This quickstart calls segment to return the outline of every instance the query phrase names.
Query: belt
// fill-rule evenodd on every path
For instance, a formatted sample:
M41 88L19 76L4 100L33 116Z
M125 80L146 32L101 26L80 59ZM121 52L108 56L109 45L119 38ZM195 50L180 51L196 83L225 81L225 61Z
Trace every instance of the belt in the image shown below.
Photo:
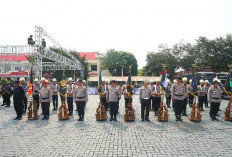
M149 98L143 98L141 99L147 100L151 99Z
M211 99L219 100L221 98L215 98L211 97Z
M77 99L81 99L86 97L77 97Z
M179 95L175 94L175 96L182 96L184 95Z
M45 97L47 98L40 98L43 99L48 99L50 97Z

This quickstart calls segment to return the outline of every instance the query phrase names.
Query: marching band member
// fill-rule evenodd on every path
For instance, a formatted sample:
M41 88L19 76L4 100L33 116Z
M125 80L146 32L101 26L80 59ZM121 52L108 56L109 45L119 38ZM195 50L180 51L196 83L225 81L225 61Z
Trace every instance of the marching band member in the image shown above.
M106 111L107 111L109 106L106 100L106 96L108 89L108 88L105 81L103 80L100 88L99 91L101 91L102 95L101 96L101 100L104 106L105 110Z
M166 103L168 108L170 108L171 96L171 84L169 80L167 80L168 85L168 89L169 93L170 94L166 95Z
M73 100L76 102L77 109L79 117L78 121L82 121L84 120L84 116L85 112L84 111L85 105L88 101L88 94L87 89L84 85L83 87L83 81L79 79L77 82L77 85L74 90Z
M131 98L128 94L127 87L127 85L125 84L122 88L122 92L124 96L125 104L125 108L127 108L128 103L131 102L132 104L132 99L133 101L132 96ZM134 94L135 90L133 84L131 87L132 87L132 91Z
M149 89L147 80L145 80L143 86L141 87L139 100L141 104L141 117L142 121L147 120L145 121L150 121L149 118L150 102L151 92L152 92L150 88ZM144 117L144 113L145 111L145 115Z
M58 84L57 85L57 81L56 78L53 78L51 87L52 95L53 106L53 110L57 110L58 104L58 93L60 88Z
M46 80L43 82L43 86L41 90L40 91L40 97L39 95L41 105L42 107L44 118L43 116L42 120L49 120L49 118L50 104L52 100L52 92L50 88L48 86L48 80Z
M194 95L190 93L192 93L192 79L190 79L189 82L190 83L188 87L189 97L189 106L192 107L193 103Z
M70 116L74 115L73 114L73 95L75 87L73 83L72 85L73 79L71 77L68 79L67 92L66 93L67 97L67 101L69 113Z

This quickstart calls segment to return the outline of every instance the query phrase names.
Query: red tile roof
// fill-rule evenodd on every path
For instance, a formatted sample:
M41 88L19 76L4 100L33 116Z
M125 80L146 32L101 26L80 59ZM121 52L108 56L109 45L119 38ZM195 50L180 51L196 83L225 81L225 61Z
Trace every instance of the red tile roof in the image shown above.
M101 53L97 52L76 52L81 56L79 57L84 57L85 55L85 59L88 61L89 60L96 60L97 59L96 56L97 55Z
M12 55L0 55L0 62L2 60L15 61L28 61L27 57L24 55L10 56Z

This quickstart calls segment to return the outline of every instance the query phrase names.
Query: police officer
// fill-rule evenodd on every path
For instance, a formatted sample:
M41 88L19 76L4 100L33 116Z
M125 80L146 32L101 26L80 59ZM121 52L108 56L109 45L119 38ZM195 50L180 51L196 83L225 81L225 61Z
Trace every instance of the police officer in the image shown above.
M210 87L209 82L208 80L205 80L205 86L204 84L206 92L204 102L206 108L209 108L208 104L208 100L207 99L208 95L207 94Z
M43 86L40 92L40 103L41 103L44 116L42 119L43 120L49 120L50 102L51 104L52 98L52 94L51 90L48 86L48 80L46 80L43 82Z
M52 95L53 107L53 111L56 110L57 110L58 106L58 92L60 88L58 84L57 85L57 81L56 78L53 78L52 82L53 80L51 87Z
M205 87L204 84L204 80L200 80L200 84L197 88L198 90L198 94L199 108L202 110L200 111L204 111L203 108L203 104L205 100L205 96L207 92Z
M27 97L28 87L25 81L25 78L23 77L21 77L19 81L20 81L20 85L24 90L24 102L23 100L24 106L23 112L25 115L27 108L27 101L28 103Z
M87 89L84 85L83 87L83 83L81 79L77 80L77 86L75 87L73 99L76 103L78 113L79 117L78 121L82 121L84 120L84 116L85 112L84 111L85 105L88 101L88 94Z
M15 87L13 91L13 100L14 106L17 116L14 120L20 120L22 119L22 115L24 106L23 106L25 94L24 89L20 86L19 85L19 81L15 81Z
M40 85L38 83L38 79L35 79L33 85L33 98L35 101L37 106L37 110L39 110L39 97Z
M193 103L194 96L192 92L193 92L192 84L192 80L190 78L189 83L190 83L188 87L189 99L189 106L192 107Z
M187 104L188 100L187 102L188 98L188 93L187 78L185 77L182 78L184 88L185 90L185 94L183 95L185 95L183 107L182 114L184 116L188 116L186 112L187 112Z
M166 103L168 108L170 108L171 98L171 84L169 80L167 80L168 85L167 88L169 89L167 89L169 93L167 94L166 95Z
M171 97L172 95L172 89L177 82L176 78L175 80L174 78L173 83L170 90L171 90ZM175 110L175 105L173 99L171 99L172 101L173 110Z
M157 113L160 107L161 100L162 90L161 92L160 80L159 80L155 82L157 83L156 84L152 92L152 95L154 95L154 101L155 99L154 108L155 116L157 116Z
M117 108L117 114L119 114L119 102L121 98L122 93L122 89L120 85L119 86L118 81L114 82L116 83L116 87L118 88L118 93L119 93L118 97Z
M174 106L175 110L176 121L182 121L181 117L181 113L183 110L184 101L185 97L185 91L186 93L184 85L181 84L181 79L182 81L181 77L177 77L177 83L173 85L172 90L172 99L174 102L175 108Z
M117 85L115 80L111 80L110 82L110 86L108 88L107 94L106 98L108 103L109 103L110 111L110 117L111 115L110 121L117 121L117 116L116 118L118 111L118 103L120 92L120 90L118 86Z
M100 88L98 89L101 94L102 92L101 99L101 100L104 106L105 110L106 111L107 111L109 106L106 100L106 96L108 89L108 88L105 81L103 80Z
M219 108L221 101L222 90L221 89L219 86L218 78L217 80L216 77L213 81L214 84L213 85L210 89L209 87L208 96L208 101L210 104L210 112L209 112L211 120L213 121L214 120L218 121L218 119L216 118Z
M140 91L140 95L139 100L141 104L141 117L142 121L147 120L145 121L150 121L149 118L149 116L150 104L151 106L150 102L151 92L152 92L150 88L149 89L147 80L145 80L142 87L141 87ZM144 117L144 113L145 111L145 115Z
M151 105L150 111L154 111L155 105L155 98L153 94L151 94L150 101L150 105L151 103L150 107ZM154 91L155 87L154 82L152 79L150 83L148 86L151 90L152 91Z
M68 79L67 92L66 93L67 97L67 101L69 113L70 116L74 115L73 114L73 96L74 90L75 88L73 83L72 85L73 79L71 77Z

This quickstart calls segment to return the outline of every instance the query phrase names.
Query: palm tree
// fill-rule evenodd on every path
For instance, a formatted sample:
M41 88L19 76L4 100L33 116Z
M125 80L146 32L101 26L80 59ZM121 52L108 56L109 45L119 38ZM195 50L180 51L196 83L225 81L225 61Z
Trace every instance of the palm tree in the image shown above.
M114 49L111 49L107 50L107 52L103 57L99 58L100 62L102 66L108 69L112 76L119 76L121 75L121 71L119 70L121 67L126 65L126 61L123 56L118 53L119 52Z

